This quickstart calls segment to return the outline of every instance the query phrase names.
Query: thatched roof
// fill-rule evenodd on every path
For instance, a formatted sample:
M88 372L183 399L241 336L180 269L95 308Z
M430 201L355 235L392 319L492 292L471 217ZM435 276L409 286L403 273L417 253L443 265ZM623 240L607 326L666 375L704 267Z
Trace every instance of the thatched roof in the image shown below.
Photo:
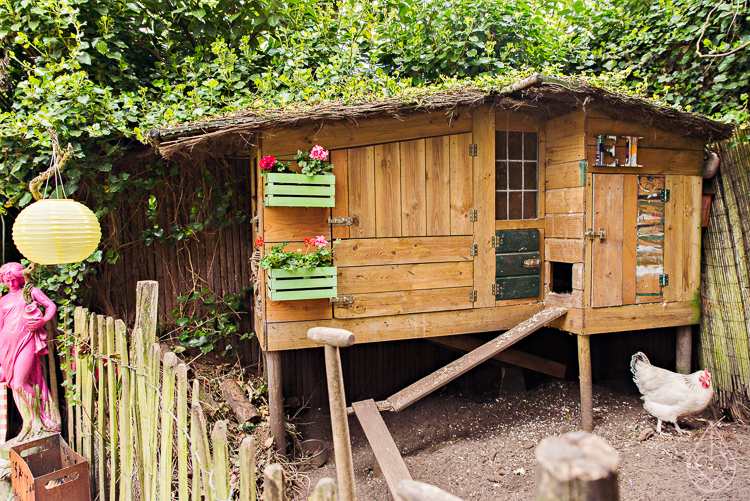
M149 135L159 146L159 152L167 158L176 153L188 154L195 149L213 149L235 136L250 142L253 133L275 129L295 127L312 123L348 120L354 122L373 117L391 116L397 118L414 113L443 111L449 115L459 108L488 104L501 109L508 109L548 119L569 113L575 109L600 109L615 118L655 127L686 136L711 141L729 138L734 130L732 125L715 121L699 115L660 105L645 99L607 90L579 81L563 79L538 74L517 82L495 93L473 87L464 87L413 96L361 101L353 104L331 103L306 107L302 105L266 111L239 112L231 115L199 121L160 130L151 130Z

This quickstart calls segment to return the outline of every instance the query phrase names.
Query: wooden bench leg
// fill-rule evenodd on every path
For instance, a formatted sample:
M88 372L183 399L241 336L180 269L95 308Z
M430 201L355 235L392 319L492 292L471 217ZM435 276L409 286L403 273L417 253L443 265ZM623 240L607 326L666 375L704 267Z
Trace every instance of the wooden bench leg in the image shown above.
M590 337L585 335L578 335L578 352L579 364L580 386L581 412L581 427L585 432L593 432L593 398L592 375L591 364Z
M279 351L268 351L265 355L267 375L268 379L268 391L269 413L271 435L274 439L277 451L281 454L286 454L286 448L282 386L282 378L281 355Z

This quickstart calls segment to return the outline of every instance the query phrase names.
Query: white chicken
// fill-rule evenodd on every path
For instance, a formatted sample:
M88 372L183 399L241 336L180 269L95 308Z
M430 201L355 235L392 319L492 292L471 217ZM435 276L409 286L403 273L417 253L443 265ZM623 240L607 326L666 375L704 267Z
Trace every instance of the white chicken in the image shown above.
M645 410L658 419L657 432L661 434L662 421L674 423L675 429L681 433L688 431L680 429L677 420L682 417L700 412L707 408L711 401L713 394L713 388L711 382L711 377L707 369L686 375L676 373L651 365L648 359L644 353L638 352L631 357L631 371L634 375L633 379L642 395Z

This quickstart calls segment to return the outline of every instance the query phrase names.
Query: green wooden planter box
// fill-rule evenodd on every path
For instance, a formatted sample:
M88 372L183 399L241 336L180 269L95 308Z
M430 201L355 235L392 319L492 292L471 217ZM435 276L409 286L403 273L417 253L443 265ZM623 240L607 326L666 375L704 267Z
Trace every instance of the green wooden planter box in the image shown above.
M324 175L308 176L304 174L269 173L265 176L265 207L335 207L335 175Z
M268 283L269 299L275 301L329 298L337 296L337 267L323 267L310 269L288 270L272 269L268 271Z

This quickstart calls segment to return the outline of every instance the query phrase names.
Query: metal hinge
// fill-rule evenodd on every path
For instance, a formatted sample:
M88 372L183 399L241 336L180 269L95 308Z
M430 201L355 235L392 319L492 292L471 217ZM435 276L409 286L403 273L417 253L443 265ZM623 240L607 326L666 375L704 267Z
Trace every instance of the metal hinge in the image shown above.
M659 277L659 286L663 287L668 286L669 282L669 278L668 274L661 274Z
M584 234L586 237L592 240L596 237L598 237L602 240L606 240L606 234L604 229L600 227L598 231L595 231L589 227Z
M470 144L469 147L469 156L477 156L477 150L478 152L477 144Z
M497 248L499 244L499 237L497 236L492 236L491 239L491 247L493 248Z
M660 198L662 202L666 202L670 201L670 197L671 193L670 190L666 189L664 190L662 190L660 194Z
M345 295L329 298L329 303L333 305L349 305L353 304L354 300L354 295Z
M493 296L498 294L498 287L496 283L493 283L492 286L492 294Z
M469 218L470 222L476 222L478 217L477 214L477 210L473 210L473 209L469 211Z
M478 244L471 244L470 247L470 256L477 256L478 254Z
M353 223L353 219L349 217L328 217L328 224L332 226L351 226Z
M472 302L476 302L477 298L477 292L476 290L472 290L469 294L469 301Z

